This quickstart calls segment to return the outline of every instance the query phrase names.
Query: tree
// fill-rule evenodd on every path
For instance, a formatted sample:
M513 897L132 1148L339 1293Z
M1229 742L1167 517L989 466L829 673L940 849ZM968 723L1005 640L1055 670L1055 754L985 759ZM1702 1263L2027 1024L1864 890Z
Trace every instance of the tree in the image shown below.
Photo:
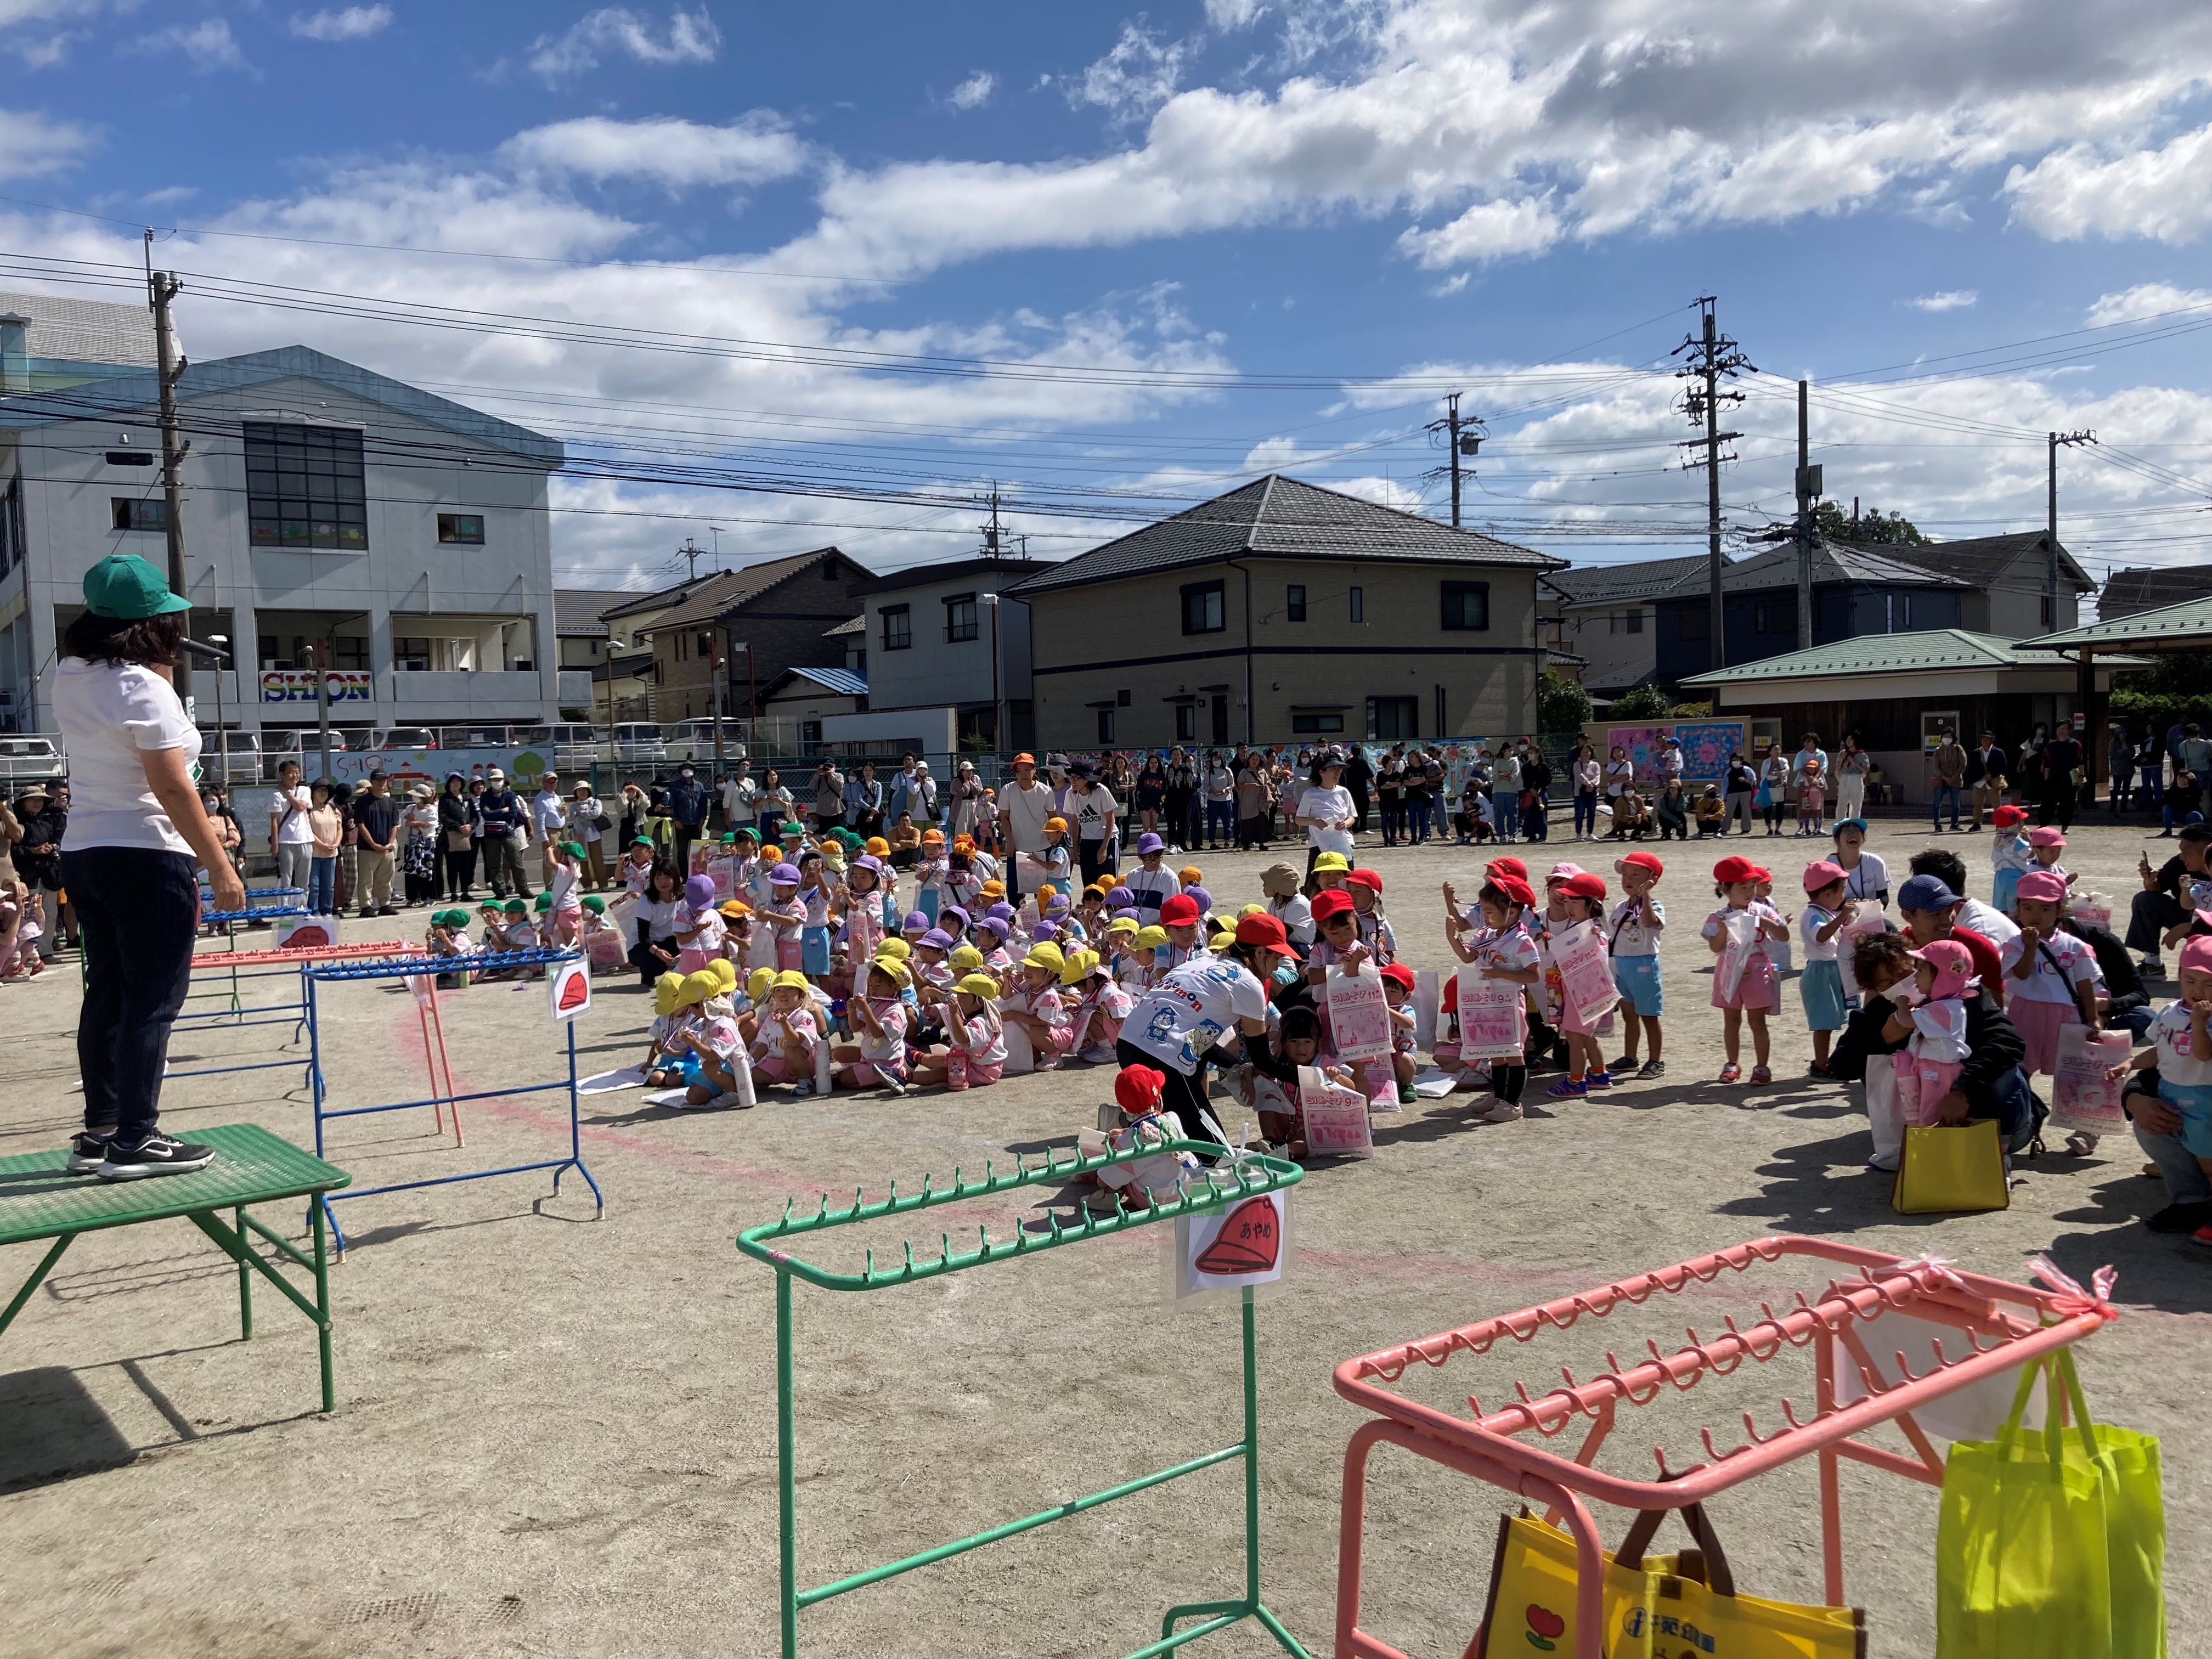
M1673 700L1658 686L1647 684L1632 688L1613 702L1608 711L1609 718L1623 720L1656 720L1668 719L1673 712Z
M1815 532L1826 539L1858 545L1926 545L1929 541L1911 521L1898 512L1886 514L1876 509L1852 519L1834 501L1824 500L1814 505L1814 516Z
M1544 733L1579 732L1592 717L1592 704L1586 690L1577 683L1555 669L1547 669L1541 676L1537 694L1539 725Z

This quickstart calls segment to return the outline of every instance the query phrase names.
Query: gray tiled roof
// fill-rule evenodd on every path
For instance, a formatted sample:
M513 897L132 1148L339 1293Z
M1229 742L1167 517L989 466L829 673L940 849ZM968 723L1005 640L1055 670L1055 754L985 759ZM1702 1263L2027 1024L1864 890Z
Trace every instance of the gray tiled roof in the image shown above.
M2109 622L2143 611L2169 607L2212 592L2212 564L2128 568L2113 571L2099 594L2098 613L2100 622Z
M691 590L674 608L647 623L641 632L656 633L667 629L711 623L732 609L749 602L820 560L834 556L853 565L854 570L865 573L866 568L833 545L715 574Z
M1814 583L1857 582L1966 588L1976 584L1863 549L1824 541L1815 544L1813 562ZM1723 592L1741 592L1796 586L1798 555L1795 546L1785 544L1729 565L1723 578ZM1698 560L1696 568L1654 598L1672 599L1699 597L1709 592L1709 578L1705 560Z
M1558 591L1569 605L1608 604L1652 598L1693 574L1703 580L1709 571L1709 554L1701 553L1687 556L1638 560L1608 565L1576 566L1550 572L1543 579L1546 585Z
M153 368L157 360L152 316L146 302L126 304L10 290L0 290L0 314L11 313L30 319L27 337L27 355L33 359Z
M2013 586L2026 585L2039 589L2045 582L2049 557L2046 532L2032 532L1914 544L1888 544L1868 550L1891 560L1960 580L1973 587L1988 587L2026 561L2029 562L2014 574ZM2070 580L2075 592L2094 591L2095 586L2060 543L2058 550L2063 580Z
M572 637L605 637L610 630L601 614L611 607L640 597L635 592L618 590L568 589L556 587L554 592L556 635Z
M1551 569L1565 563L1551 556L1278 475L1272 474L1046 569L1006 591L1024 595L1206 564L1243 554L1278 558L1327 560L1364 559Z

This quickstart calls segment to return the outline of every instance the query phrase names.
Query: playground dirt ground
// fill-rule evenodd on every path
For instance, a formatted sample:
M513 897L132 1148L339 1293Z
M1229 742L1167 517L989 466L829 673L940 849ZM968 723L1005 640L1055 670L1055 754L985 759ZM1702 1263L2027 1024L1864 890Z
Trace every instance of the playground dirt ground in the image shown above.
M264 1287L252 1341L239 1341L233 1269L183 1220L93 1235L76 1245L0 1342L0 1656L288 1659L292 1656L769 1656L777 1646L773 1278L732 1241L784 1207L1069 1146L1110 1089L1109 1073L1077 1067L959 1096L773 1097L751 1113L673 1114L620 1092L584 1101L584 1154L607 1200L597 1221L582 1184L528 1174L341 1203L353 1249L333 1274L338 1411L318 1415L313 1331ZM1771 1233L1814 1234L2019 1279L2043 1250L2081 1279L2112 1263L2124 1316L2084 1346L2080 1367L2096 1414L2163 1439L2172 1653L2212 1652L2212 1252L2136 1224L2163 1200L2130 1139L2023 1164L2005 1212L1902 1218L1839 1087L1810 1085L1796 990L1785 983L1771 1088L1725 1087L1698 923L1711 907L1712 846L1668 847L1667 1078L1484 1127L1465 1094L1381 1119L1372 1161L1316 1165L1292 1196L1287 1281L1259 1305L1263 1593L1314 1655L1331 1651L1342 1450L1361 1418L1329 1386L1340 1358ZM1231 1443L1240 1423L1236 1310L1165 1302L1159 1228L870 1295L797 1289L799 1577L815 1584ZM819 1607L801 1616L801 1654L1092 1656L1145 1645L1170 1604L1236 1595L1242 1585L1242 1485L1235 1466L1212 1469ZM1372 1465L1364 1624L1411 1655L1457 1656L1480 1618L1503 1494L1385 1449ZM1460 1408L1586 1370L1818 1282L1786 1261L1414 1379L1424 1396ZM1881 1659L1933 1651L1935 1490L1846 1463L1847 1586ZM439 1141L425 1110L339 1122L329 1153L362 1185L559 1155L568 1133L558 1097L534 1094L468 1107L465 1152ZM0 990L7 1039L0 1154L58 1147L74 1123L76 973ZM1733 1445L1744 1410L1771 1432L1784 1395L1810 1406L1809 1357L1796 1351L1625 1416L1601 1462L1632 1475L1700 1460L1699 1425ZM1710 1506L1742 1590L1819 1600L1820 1550L1810 1462L1735 1487ZM541 985L469 988L444 1004L459 1087L503 1088L562 1075L560 1037ZM325 995L334 1105L420 1094L422 1048L404 991L364 982ZM173 1133L244 1121L313 1145L301 1073L286 1069L173 1081L163 1103ZM1419 967L1445 964L1438 882L1477 886L1481 854L1435 845L1372 853L1405 955ZM578 1034L587 1073L629 1062L650 1011L634 988L604 980ZM2092 819L2066 862L2124 908L2138 853L2173 845ZM178 1036L173 1064L297 1054L266 1029ZM1198 854L1218 903L1253 898L1266 856ZM1801 870L1823 842L1731 839L1772 866L1793 915ZM1872 839L1899 881L1927 827L1889 822ZM1276 1651L1249 1624L1188 1650L1239 1656ZM1558 838L1531 855L1610 867L1619 851ZM1943 835L1987 896L1987 836ZM1016 1212L976 1205L953 1218L1004 1237ZM353 931L419 931L420 913Z

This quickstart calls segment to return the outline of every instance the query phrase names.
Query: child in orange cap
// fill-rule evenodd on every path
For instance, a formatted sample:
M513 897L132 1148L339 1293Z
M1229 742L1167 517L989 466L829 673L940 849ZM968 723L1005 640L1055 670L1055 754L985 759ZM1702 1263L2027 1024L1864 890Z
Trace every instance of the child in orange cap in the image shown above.
M941 830L933 828L922 833L915 868L917 879L916 908L934 927L943 904L948 867L945 837Z

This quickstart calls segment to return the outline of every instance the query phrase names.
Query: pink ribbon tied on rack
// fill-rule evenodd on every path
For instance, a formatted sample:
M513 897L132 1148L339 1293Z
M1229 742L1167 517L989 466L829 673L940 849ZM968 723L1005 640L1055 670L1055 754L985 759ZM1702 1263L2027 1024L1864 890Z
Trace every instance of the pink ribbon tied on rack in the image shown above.
M2032 1276L2058 1294L2051 1305L2053 1311L2066 1318L2094 1312L2107 1322L2120 1317L2120 1310L2109 1298L2117 1278L2116 1268L2107 1264L2094 1272L2090 1287L2085 1288L2044 1255L2029 1258L2028 1265Z
M1930 1252L1911 1259L1902 1260L1887 1267L1876 1269L1876 1273L1923 1273L1949 1288L1961 1290L1967 1288L1964 1281L1954 1270L1956 1259Z

